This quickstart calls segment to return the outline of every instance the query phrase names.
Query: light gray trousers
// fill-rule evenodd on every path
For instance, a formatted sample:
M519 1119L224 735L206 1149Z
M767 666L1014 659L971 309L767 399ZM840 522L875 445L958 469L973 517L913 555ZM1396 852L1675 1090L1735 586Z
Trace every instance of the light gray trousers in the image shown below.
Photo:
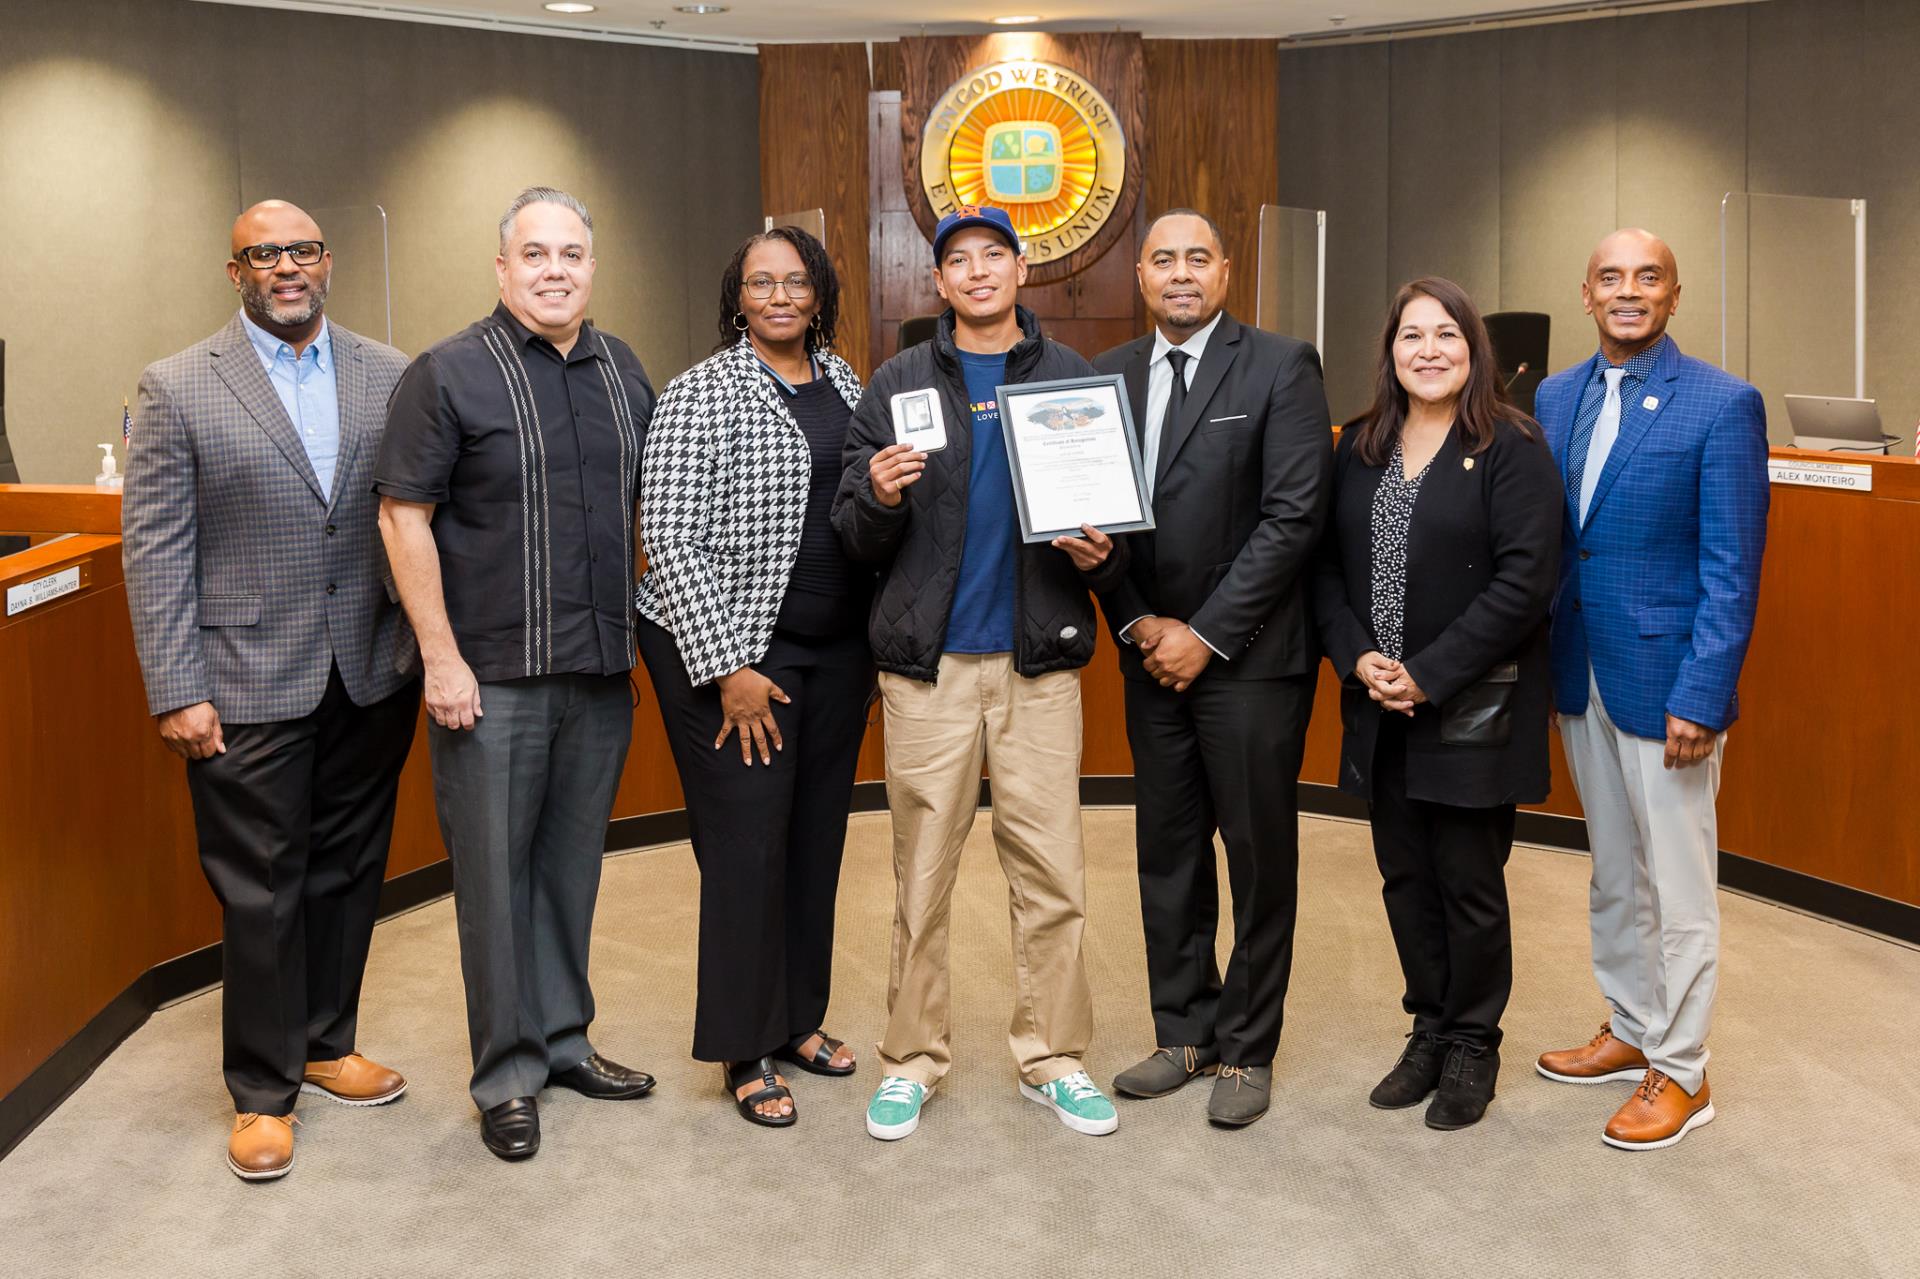
M473 1064L470 1095L481 1110L541 1091L551 1074L569 1069L593 1053L587 1032L595 1011L588 975L589 944L608 821L630 741L633 708L627 676L558 675L479 685L483 714L471 731L429 726L437 815L450 859Z
M1726 735L1719 734L1709 757L1687 768L1664 768L1664 741L1637 737L1616 726L1608 716L1590 670L1589 709L1584 715L1558 717L1560 732L1586 818L1592 852L1590 910L1593 968L1602 993L1611 1006L1613 1034L1643 1051L1651 1064L1692 1095L1700 1090L1709 1053L1706 1046L1716 988L1719 939L1716 802Z

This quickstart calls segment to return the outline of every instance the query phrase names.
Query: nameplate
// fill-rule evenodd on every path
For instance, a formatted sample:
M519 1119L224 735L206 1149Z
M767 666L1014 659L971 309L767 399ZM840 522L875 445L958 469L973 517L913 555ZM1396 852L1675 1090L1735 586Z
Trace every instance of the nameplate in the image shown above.
M1872 491L1873 469L1870 465L1769 459L1770 478L1773 483L1867 492Z
M74 565L61 571L7 588L5 614L9 617L77 591L84 585L81 565Z

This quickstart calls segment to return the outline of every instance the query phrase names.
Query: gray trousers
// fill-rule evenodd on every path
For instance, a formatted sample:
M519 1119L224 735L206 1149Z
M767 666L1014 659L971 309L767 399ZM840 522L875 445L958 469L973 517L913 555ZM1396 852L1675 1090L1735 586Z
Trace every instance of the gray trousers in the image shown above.
M439 824L450 858L473 1063L470 1095L481 1110L541 1091L552 1074L569 1069L593 1053L587 1032L595 1013L588 973L590 935L608 821L630 741L633 708L626 674L607 676L562 675L480 684L482 716L471 731L430 726L429 737Z
M1690 1094L1697 1094L1705 1077L1708 1035L1716 987L1719 940L1716 802L1725 738L1721 733L1707 758L1686 768L1664 768L1664 741L1633 736L1611 722L1590 673L1590 705L1586 714L1559 717L1560 733L1586 818L1592 854L1590 910L1593 968L1602 993L1612 1008L1612 1032L1625 1043L1639 1047L1651 1064Z

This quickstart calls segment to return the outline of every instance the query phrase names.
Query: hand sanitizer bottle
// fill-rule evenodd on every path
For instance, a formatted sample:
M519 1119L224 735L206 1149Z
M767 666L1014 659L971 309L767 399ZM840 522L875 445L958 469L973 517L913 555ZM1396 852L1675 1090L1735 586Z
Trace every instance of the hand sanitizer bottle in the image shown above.
M117 473L113 448L109 442L97 445L103 450L102 469L94 479L95 488L102 491L121 492L124 477Z

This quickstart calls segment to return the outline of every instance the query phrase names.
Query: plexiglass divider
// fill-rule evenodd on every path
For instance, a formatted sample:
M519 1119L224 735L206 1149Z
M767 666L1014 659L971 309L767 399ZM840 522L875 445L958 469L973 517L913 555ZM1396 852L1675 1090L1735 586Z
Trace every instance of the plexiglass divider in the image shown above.
M308 211L320 229L333 260L326 315L350 330L392 345L393 324L388 217L383 207L377 204L322 207Z
M1730 191L1721 203L1721 367L1755 385L1765 398L1770 441L1790 444L1794 433L1785 402L1786 395L1855 398L1868 397L1865 327L1865 200ZM1889 421L1882 405L1883 428Z
M1324 359L1324 320L1326 211L1264 204L1260 209L1257 272L1256 325L1262 329L1312 342Z
M793 226L805 231L825 245L826 240L824 210L818 207L794 212L768 215L764 217L762 230L770 230L776 226Z

